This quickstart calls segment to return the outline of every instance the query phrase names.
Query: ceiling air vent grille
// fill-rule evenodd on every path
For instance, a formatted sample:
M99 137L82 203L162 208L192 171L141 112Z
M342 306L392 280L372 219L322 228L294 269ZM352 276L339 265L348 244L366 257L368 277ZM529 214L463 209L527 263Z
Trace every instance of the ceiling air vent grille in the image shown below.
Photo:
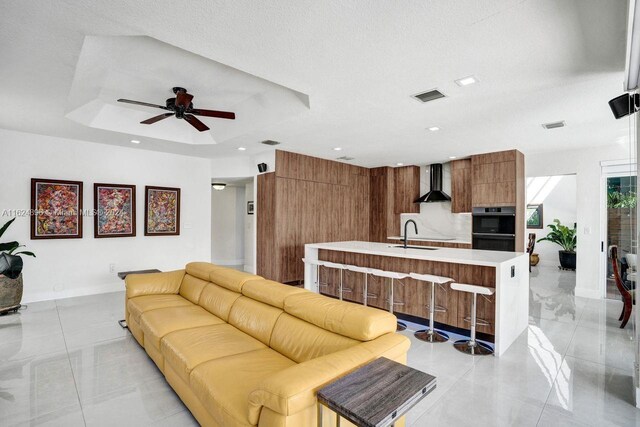
M436 89L434 89L426 92L413 95L413 97L419 101L424 103L438 99L446 97L443 93Z
M280 143L280 142L272 140L263 140L265 141L261 141L261 143L267 145L272 146L279 145Z
M352 157L347 156L344 156L337 158L337 160L350 161L355 159Z
M557 121L559 122L554 122L542 124L542 127L546 129L551 129L560 128L566 126L566 125L565 121Z

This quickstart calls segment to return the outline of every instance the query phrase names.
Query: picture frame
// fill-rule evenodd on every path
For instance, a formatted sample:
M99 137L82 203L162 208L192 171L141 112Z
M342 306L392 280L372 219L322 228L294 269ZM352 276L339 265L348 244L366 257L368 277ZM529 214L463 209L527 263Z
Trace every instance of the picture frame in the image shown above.
M83 182L78 181L38 178L31 178L31 213L30 236L32 240L45 239L61 239L82 238L83 226Z
M136 186L127 184L94 183L94 238L134 237L136 234Z
M249 215L253 215L254 213L254 201L248 201L247 204L247 214Z
M526 214L526 228L533 229L543 229L544 225L543 218L543 207L542 203L537 205L527 205Z
M145 186L145 218L144 223L145 229L144 236L163 236L180 235L180 188L151 186Z

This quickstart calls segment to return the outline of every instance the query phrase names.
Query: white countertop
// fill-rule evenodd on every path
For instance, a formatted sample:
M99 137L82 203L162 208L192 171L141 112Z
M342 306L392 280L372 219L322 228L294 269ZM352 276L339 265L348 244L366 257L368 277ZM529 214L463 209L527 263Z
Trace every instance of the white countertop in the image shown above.
M392 247L392 244L360 241L347 241L343 242L317 243L304 245L306 247L311 248L385 256L389 256L441 262L498 267L502 264L512 261L521 256L528 256L523 252L506 252L470 249L445 248L439 247L434 250Z
M440 242L445 243L464 244L472 244L471 240L465 240L453 238L437 238L421 237L415 236L413 237L409 237L408 242L417 241ZM404 240L403 236L390 236L386 239L393 240Z

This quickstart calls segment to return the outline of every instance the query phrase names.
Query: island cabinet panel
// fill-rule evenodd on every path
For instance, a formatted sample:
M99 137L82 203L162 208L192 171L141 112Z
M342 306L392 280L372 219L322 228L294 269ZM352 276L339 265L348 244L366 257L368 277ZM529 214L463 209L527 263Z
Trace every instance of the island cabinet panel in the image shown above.
M457 243L445 241L437 241L415 240L408 240L408 246L418 246L441 247L453 248L466 249L472 249L472 243ZM398 245L403 244L403 241L395 239L388 239L386 243Z
M463 159L461 160L455 160L451 162L451 213L468 213L472 211L472 170L471 159Z
M496 279L495 267L466 265L396 257L391 257L320 249L318 253L319 259L338 263L361 266L389 271L408 273L413 272L449 277L458 282L483 286L495 287ZM394 312L415 316L427 320L429 315L430 294L431 290L429 283L408 278L401 280L396 280L394 284ZM436 305L445 308L446 312L436 313L435 320L439 323L468 330L471 326L467 318L470 316L471 300L470 294L453 290L446 284L442 286L436 286ZM390 280L370 275L368 281L368 305L389 311ZM364 275L350 272L343 272L343 299L363 304L364 295ZM478 331L494 336L495 328L495 300L493 296L488 299L478 296L478 317L489 322L488 326L478 327ZM320 268L320 293L338 298L340 273L336 269Z

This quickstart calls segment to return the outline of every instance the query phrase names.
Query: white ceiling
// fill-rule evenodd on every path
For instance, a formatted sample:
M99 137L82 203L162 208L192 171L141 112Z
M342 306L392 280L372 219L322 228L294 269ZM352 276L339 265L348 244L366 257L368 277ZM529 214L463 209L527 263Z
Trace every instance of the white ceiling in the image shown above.
M328 158L345 155L357 158L354 163L366 166L406 163L427 163L480 152L516 148L526 153L606 145L626 141L629 122L613 119L606 102L622 92L627 1L584 0L483 0L454 2L307 0L262 2L198 0L186 3L165 0L90 2L81 0L43 1L33 2L4 2L0 16L0 37L3 64L0 70L4 102L0 104L0 127L9 129L131 147L130 138L143 140L137 148L208 157L239 155L250 156L268 149L258 142L269 138L283 142L280 148ZM217 144L189 144L146 136L139 139L130 128L117 131L90 127L65 117L74 109L74 81L86 36L146 36L309 96L309 111L253 126L236 121L237 128ZM410 95L437 87L449 97L426 104L417 103ZM151 94L158 81L144 73L135 76L141 94ZM479 83L461 89L453 80L470 75L478 77ZM565 119L566 128L545 131L539 124ZM196 92L195 105L216 110L216 104L197 104L198 99L216 95ZM142 101L157 102L167 98L167 90ZM184 75L169 62L165 75ZM223 89L231 92L244 89L236 81ZM91 90L112 91L103 81ZM425 130L428 126L440 126L438 133ZM200 82L182 83L190 90ZM248 147L243 153L235 149L240 146ZM217 122L207 121L213 131ZM344 148L338 153L331 149L337 146ZM134 99L137 94L119 96Z

